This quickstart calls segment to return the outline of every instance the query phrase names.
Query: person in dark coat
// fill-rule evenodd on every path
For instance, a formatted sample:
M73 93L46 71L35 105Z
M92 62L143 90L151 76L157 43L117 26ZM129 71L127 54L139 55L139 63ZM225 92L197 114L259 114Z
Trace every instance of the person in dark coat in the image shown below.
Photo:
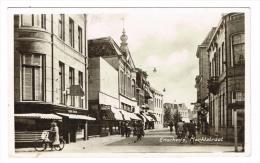
M242 150L240 151L244 152L244 143L245 145L244 134L245 136L244 126L241 126L241 127L238 134L239 138L239 140L242 144Z
M173 124L172 120L169 124L170 130L170 132L173 132Z

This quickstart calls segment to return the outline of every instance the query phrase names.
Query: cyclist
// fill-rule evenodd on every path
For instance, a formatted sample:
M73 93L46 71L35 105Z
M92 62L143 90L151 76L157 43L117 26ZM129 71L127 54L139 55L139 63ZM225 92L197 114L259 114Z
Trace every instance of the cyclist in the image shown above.
M56 122L52 122L51 125L51 129L49 131L49 139L52 143L52 145L59 145L60 144L59 137L59 129Z

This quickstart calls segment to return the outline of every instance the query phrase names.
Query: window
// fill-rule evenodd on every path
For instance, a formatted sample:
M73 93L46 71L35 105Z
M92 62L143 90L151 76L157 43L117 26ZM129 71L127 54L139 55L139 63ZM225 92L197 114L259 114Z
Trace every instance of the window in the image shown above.
M41 17L41 28L46 29L46 14L42 14Z
M31 14L23 14L21 17L21 22L22 26L33 26L33 15Z
M121 92L122 94L124 91L123 92L124 88L124 76L123 71L120 70L120 84L121 90L120 88Z
M80 70L78 73L78 82L81 87L82 89L83 87L83 74ZM81 107L82 109L83 105L83 100L79 95L78 99L79 97L79 107Z
M75 48L74 47L74 22L70 17L69 22L69 40L71 47Z
M62 38L60 39L65 40L65 19L64 14L60 14L59 16L58 25L58 34L59 38Z
M78 48L80 53L82 53L82 28L80 27L78 27Z
M74 79L74 69L70 67L69 70L69 82L70 86L74 85L75 84ZM71 96L71 101L70 105L73 106L75 106L75 97L73 96Z
M33 25L36 27L40 27L41 26L41 22L40 15L36 14L37 15L33 15L34 21L33 20Z
M26 54L22 56L22 76L23 80L22 81L22 96L23 100L28 101L42 101L43 99L43 66L42 57L41 55L31 54Z
M225 72L226 70L226 57L224 47L224 41L222 44L222 49L221 47L222 51L222 72Z
M59 91L60 99L60 104L65 104L65 97L66 99L65 95L66 96L64 92L65 90L65 68L64 63L60 62L59 62L59 89L60 93Z
M244 55L245 51L244 46L244 34L237 34L232 37L232 54L231 52L233 61L231 64L233 65L231 66L238 65L244 64Z
M135 93L136 95L135 90L135 80L132 80L132 96L135 97L136 96Z

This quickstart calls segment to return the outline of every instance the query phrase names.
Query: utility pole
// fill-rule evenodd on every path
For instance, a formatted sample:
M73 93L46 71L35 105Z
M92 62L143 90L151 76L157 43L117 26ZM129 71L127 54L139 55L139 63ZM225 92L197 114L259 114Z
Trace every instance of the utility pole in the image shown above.
M233 113L234 115L234 140L235 152L238 152L238 140L237 125L237 109L235 108Z

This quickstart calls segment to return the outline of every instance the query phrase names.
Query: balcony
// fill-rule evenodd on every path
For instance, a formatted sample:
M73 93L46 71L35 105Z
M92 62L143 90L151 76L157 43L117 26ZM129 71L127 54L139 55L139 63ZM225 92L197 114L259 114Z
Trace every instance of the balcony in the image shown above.
M218 77L219 78L218 76L211 76L208 81L208 86L209 92L215 95L217 94L219 87Z

